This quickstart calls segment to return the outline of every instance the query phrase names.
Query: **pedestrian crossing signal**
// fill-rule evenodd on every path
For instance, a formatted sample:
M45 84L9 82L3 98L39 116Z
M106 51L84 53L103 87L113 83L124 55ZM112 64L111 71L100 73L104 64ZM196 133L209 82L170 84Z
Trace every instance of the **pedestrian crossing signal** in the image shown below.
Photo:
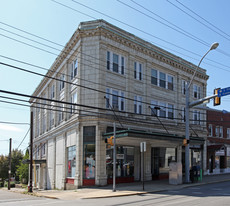
M214 97L214 106L217 106L221 104L221 98L217 96L218 97ZM222 89L220 88L216 88L218 89L214 89L214 95L218 94L218 90Z

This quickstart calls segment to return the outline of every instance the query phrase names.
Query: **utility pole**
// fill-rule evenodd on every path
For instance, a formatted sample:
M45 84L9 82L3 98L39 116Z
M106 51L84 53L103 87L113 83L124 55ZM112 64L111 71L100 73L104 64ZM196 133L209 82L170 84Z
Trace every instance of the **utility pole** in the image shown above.
M113 192L116 192L116 124L114 121L113 125L114 129L114 137L113 141L114 139L113 148Z
M29 176L30 178L29 183L28 192L33 192L32 187L32 175L33 159L33 113L31 110L30 121L30 172Z
M12 142L12 138L10 138L9 141L9 164L8 179L8 190L10 190L10 186L11 174L11 150Z

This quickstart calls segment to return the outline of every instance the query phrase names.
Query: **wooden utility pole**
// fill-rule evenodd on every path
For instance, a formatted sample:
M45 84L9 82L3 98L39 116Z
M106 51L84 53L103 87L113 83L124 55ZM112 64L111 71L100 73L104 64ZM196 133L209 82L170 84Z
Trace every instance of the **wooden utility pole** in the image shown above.
M8 179L8 190L10 190L10 186L11 174L11 150L12 142L12 138L10 138L9 141L9 164Z

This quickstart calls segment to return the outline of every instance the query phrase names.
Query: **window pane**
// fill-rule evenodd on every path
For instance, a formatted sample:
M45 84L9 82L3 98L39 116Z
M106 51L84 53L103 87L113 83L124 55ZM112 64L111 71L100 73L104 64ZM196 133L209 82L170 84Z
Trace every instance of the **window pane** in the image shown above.
M168 88L169 90L173 90L173 77L172 76L168 76Z
M121 57L121 74L124 74L124 57Z
M137 79L137 64L138 63L134 62L134 78Z
M153 69L151 71L151 83L155 85L157 85L157 70Z
M113 109L117 109L118 110L119 109L118 100L118 91L114 91L113 89L112 94L113 94L112 97L112 105Z
M165 88L166 88L166 74L161 72L160 73L160 87Z
M107 69L110 70L110 53L111 52L107 51Z
M114 54L113 55L113 71L118 73L118 55Z

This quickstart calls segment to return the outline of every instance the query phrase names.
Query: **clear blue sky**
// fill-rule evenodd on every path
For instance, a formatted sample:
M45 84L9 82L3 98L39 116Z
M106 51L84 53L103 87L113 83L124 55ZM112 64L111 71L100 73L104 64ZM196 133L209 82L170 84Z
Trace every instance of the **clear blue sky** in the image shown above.
M217 1L201 0L186 1L184 0L177 1L169 0L147 0L137 1L141 4L142 8L130 0L120 0L137 10L130 8L116 0L76 0L76 2L69 0L55 0L69 7L69 8L64 7L50 0L0 0L1 5L0 20L0 61L9 64L21 67L45 74L45 71L10 60L2 57L3 56L34 64L48 69L52 64L56 56L29 46L29 44L58 55L62 47L45 41L15 29L6 25L6 24L28 32L52 41L61 45L65 45L77 28L80 22L96 19L103 19L171 52L197 65L201 57L208 49L213 42L220 42L219 48L215 51L210 52L201 65L207 72L210 77L208 83L207 95L212 95L214 88L220 87L222 88L229 87L230 66L230 29L229 25L230 13L229 14L230 2L227 0ZM0 89L5 90L28 94L31 95L41 80L41 77L19 71L6 66L0 65ZM13 138L13 148L17 148L21 142L30 126L28 125L5 124L0 123L0 154L8 154L8 139ZM29 123L30 119L29 111L29 107L13 105L0 102L0 122L6 122ZM230 111L230 96L227 96L222 99L222 105L214 108L218 109ZM27 147L29 139L29 134L19 148L23 150ZM47 45L56 49L49 48L27 39L22 38L22 36ZM100 12L99 13L76 3L79 2ZM201 22L198 22L189 16L190 14ZM5 99L0 97L0 101L13 101ZM161 21L166 25L157 22L154 18ZM19 98L19 97L7 95L8 97ZM7 94L0 93L1 97ZM212 107L213 101L208 106ZM196 16L192 11L201 17ZM187 35L192 35L191 39ZM25 42L27 45L20 43ZM189 14L185 14L183 10ZM87 16L79 12L87 14ZM178 32L174 29L182 31ZM191 10L186 9L185 6Z

